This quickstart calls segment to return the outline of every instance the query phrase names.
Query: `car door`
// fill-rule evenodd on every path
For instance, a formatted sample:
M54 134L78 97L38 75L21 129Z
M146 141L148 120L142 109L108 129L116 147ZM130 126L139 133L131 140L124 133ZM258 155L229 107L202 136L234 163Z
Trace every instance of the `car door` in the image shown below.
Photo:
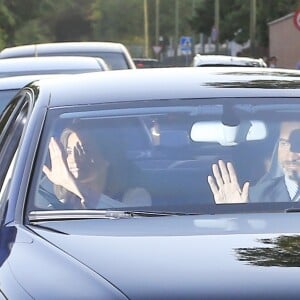
M32 97L29 93L24 91L19 93L10 103L6 108L1 116L0 121L0 191L0 222L3 223L7 202L7 193L13 172L14 167L22 134L26 126L26 121L32 105Z

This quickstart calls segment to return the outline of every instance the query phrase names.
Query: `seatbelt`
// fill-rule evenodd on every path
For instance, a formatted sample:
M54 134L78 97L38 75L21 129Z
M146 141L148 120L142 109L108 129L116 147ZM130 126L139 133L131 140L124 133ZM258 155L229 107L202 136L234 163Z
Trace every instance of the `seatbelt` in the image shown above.
M298 186L298 189L296 193L296 194L292 199L293 202L298 202L300 199L300 189Z

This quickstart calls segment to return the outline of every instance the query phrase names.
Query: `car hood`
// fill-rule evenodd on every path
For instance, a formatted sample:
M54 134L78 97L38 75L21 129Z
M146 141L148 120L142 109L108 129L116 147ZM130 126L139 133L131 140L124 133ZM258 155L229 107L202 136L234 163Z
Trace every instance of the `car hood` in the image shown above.
M33 228L38 234L106 279L131 299L199 299L199 297L225 299L263 297L264 299L273 296L291 297L299 295L300 287L298 283L300 272L300 231L293 232L300 224L295 215L278 215L274 214L267 217L242 216L238 217L175 217L145 218L126 220L98 220L72 221L67 226L61 222L48 224L43 228ZM64 234L51 231L54 229L59 231L64 228ZM93 226L94 230L87 230Z

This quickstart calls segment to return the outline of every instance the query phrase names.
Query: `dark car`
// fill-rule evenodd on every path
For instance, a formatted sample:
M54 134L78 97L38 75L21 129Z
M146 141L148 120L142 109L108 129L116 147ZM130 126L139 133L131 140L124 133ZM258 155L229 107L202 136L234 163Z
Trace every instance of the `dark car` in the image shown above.
M2 298L9 299L272 299L298 299L300 291L298 276L300 272L300 204L289 198L296 190L299 162L299 129L294 129L289 137L282 135L282 124L300 125L300 71L260 68L190 68L186 67L91 73L38 80L25 87L18 93L2 115L0 121L0 233L0 289ZM265 179L271 179L274 187L254 198L245 198L243 203L236 200L241 193L245 193L248 181L251 189ZM284 193L278 189L282 180L290 184L291 190ZM230 191L228 204L216 204ZM279 147L282 147L280 165L276 160ZM222 160L229 166L229 173L221 165ZM291 172L283 177L283 166ZM211 185L213 175L216 179L215 186ZM241 189L233 193L239 184Z
M153 68L162 67L162 65L158 59L150 58L133 58L133 60L137 68Z
M26 57L27 56L86 56L99 57L103 59L111 70L122 69L131 69L136 67L127 48L122 43L102 42L59 42L55 43L34 44L18 46L4 49L0 52L0 58Z

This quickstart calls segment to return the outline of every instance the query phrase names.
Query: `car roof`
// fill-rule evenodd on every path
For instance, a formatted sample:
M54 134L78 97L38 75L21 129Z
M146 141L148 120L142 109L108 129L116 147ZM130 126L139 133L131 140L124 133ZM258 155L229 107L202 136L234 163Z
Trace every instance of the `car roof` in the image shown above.
M61 78L66 76L66 74L35 74L31 75L24 75L5 77L0 77L0 91L3 90L21 89L23 87L31 83L41 79L50 78L54 76L57 78Z
M180 68L158 68L127 70L122 70L111 72L105 72L91 73L76 75L67 75L62 80L53 78L42 80L36 83L39 87L40 93L51 94L51 101L50 106L59 106L68 105L133 101L163 100L174 99L182 100L186 99L226 97L228 98L237 97L300 97L300 71L292 70L262 68L206 67L201 68L187 67L182 67Z
M62 56L54 56L50 57L24 57L5 59L0 59L0 77L14 76L18 75L35 74L39 73L43 74L58 73L77 73L81 72L102 71L108 70L108 67L104 60L100 58L89 57L69 56L68 57Z
M104 59L111 69L115 70L120 69L136 69L135 65L129 52L123 44L112 42L56 42L54 43L46 43L26 45L19 46L3 49L0 53L0 58L26 57L29 56L54 56L58 55L65 56L85 56L100 57Z
M4 58L22 56L36 56L40 53L51 52L56 52L66 51L64 52L73 51L101 51L114 52L118 53L119 52L123 52L125 47L121 43L105 42L59 42L55 43L46 43L26 45L17 46L3 49L0 53L0 58Z
M266 63L261 59L257 59L249 57L239 57L224 55L203 55L197 54L193 59L193 66L206 66L211 65L215 66L220 65L226 66L224 65L233 66L250 66L263 67L267 67Z

